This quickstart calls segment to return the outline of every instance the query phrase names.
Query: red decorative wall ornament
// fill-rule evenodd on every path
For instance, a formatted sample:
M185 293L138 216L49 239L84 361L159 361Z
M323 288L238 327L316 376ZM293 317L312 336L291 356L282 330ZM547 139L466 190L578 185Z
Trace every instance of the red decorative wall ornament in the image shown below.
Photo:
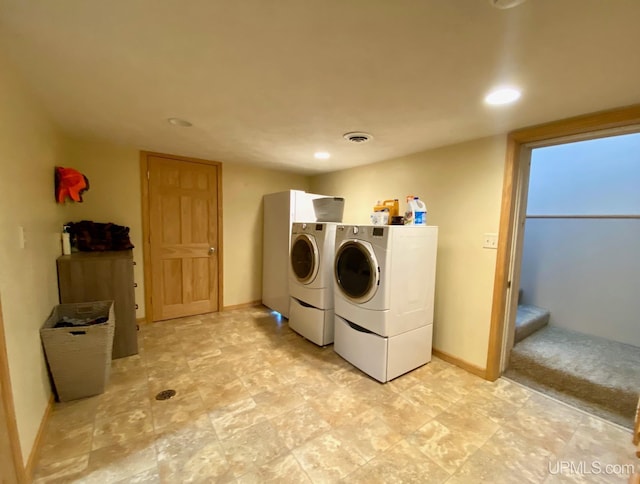
M86 176L73 168L55 167L55 195L57 203L63 204L67 197L76 202L83 202L82 193L89 189L89 181Z

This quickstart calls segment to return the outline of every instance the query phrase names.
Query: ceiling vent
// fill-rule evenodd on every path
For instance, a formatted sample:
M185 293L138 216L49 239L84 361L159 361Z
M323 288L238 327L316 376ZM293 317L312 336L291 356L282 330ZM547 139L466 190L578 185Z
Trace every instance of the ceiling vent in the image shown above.
M524 2L526 0L489 0L489 3L494 7L500 9L509 9L517 6Z
M350 132L343 135L346 140L353 143L365 143L373 139L373 136L367 133L361 132Z

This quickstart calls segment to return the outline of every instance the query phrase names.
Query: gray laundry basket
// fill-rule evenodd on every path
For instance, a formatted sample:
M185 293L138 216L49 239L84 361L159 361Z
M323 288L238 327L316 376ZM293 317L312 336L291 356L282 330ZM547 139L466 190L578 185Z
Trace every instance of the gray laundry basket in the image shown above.
M313 199L314 210L316 217L316 221L321 222L335 222L340 223L342 222L344 207L344 198L340 197L324 197Z
M51 314L42 327L40 333L48 364L53 380L58 400L62 402L81 398L103 393L108 382L110 372L115 322L112 300L56 305ZM99 324L54 328L57 322L65 317L73 319L95 319L107 316L108 321Z

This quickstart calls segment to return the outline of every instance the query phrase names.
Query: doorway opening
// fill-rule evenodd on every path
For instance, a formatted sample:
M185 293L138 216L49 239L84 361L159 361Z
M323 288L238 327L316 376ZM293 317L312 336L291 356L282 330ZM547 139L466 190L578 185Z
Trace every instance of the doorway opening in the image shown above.
M526 222L531 156L534 149L603 138L640 131L640 105L587 115L516 131L509 134L503 191L503 196L493 302L492 317L486 375L488 379L494 380L503 374L509 363L515 335L515 324L518 305Z
M637 326L637 315L640 311L637 289L640 285L640 172L640 134L632 133L532 148L529 174L515 324L509 328L507 350L510 355L504 376L622 425L631 427L637 399L636 381L640 381L640 330Z

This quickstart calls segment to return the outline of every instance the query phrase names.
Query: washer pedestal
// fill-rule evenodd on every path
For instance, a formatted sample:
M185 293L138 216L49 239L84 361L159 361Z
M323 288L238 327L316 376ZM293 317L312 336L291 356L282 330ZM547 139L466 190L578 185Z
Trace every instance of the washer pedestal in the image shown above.
M295 298L290 297L289 320L289 327L307 339L320 346L324 346L334 342L334 309L319 309Z
M432 341L432 324L422 326L395 336L383 337L351 323L335 314L335 338L334 349L339 355L364 372L379 381L384 383L427 363L431 361Z

